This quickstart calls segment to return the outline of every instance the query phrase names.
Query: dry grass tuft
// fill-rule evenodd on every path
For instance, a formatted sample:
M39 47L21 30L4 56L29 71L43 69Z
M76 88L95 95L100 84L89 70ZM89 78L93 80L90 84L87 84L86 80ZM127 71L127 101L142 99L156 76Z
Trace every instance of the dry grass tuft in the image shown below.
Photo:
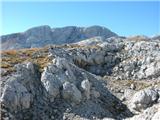
M3 75L3 76L13 73L11 72L15 72L14 68L14 64L15 65L19 63L28 62L32 62L36 64L40 67L40 71L43 71L43 68L46 67L49 62L51 62L51 61L48 57L48 48L32 48L30 49L25 49L17 50L13 50L1 51L1 68L5 69L7 71L5 75ZM33 57L35 53L36 55L38 52L39 56L37 56Z

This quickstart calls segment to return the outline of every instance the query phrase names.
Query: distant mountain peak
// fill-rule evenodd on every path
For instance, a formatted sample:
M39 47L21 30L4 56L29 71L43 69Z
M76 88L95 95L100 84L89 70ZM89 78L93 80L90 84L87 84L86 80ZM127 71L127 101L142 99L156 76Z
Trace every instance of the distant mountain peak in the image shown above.
M58 44L73 43L78 42L82 40L88 39L93 37L100 36L106 38L117 36L119 36L118 35L107 28L100 26L96 25L88 27L67 26L66 27L56 28L51 28L50 26L46 25L41 25L43 26L39 26L33 27L21 33L17 33L6 35L1 36L2 46L2 50L13 49L29 48L38 47L42 47L49 44Z

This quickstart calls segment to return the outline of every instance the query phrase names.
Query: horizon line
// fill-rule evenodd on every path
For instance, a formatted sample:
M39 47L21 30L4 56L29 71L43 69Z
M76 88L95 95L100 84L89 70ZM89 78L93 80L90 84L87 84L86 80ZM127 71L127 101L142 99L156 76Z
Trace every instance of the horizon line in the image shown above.
M59 26L53 27L50 25L45 24L43 25L39 25L27 28L26 30L17 32L8 33L0 35L0 37L14 34L23 33L30 29L43 26L49 26L51 29L58 28L73 27L86 28L96 26L103 27L109 30L112 32L116 33L118 36L122 36L126 37L133 36L145 36L149 37L158 36L160 35L160 33L156 33L152 35L138 34L123 35L121 35L117 32L112 31L113 30L109 28L104 25L91 25L85 26L73 25Z

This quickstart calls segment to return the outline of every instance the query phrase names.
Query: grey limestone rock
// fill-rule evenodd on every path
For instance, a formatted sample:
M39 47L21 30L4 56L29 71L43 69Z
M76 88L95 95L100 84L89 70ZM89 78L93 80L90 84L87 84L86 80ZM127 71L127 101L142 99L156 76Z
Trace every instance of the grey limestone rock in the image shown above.
M49 44L59 44L72 43L76 42L90 38L99 36L107 38L114 36L116 36L118 35L114 33L108 29L100 26L93 26L84 28L84 27L69 26L61 28L51 28L47 25L43 25L43 26L34 27L27 30L25 32L1 36L2 42L2 48L3 50L10 49L30 48L37 47L42 47Z
M87 99L90 99L90 86L91 88L90 82L86 79L87 80L83 80L81 83L81 86Z
M13 111L18 111L16 110L30 108L31 104L33 101L33 97L25 87L15 79L12 79L8 81L5 86L3 90L3 95L2 93L1 100L2 104L3 104L8 108Z
M63 98L73 103L78 104L81 102L82 97L81 93L75 85L71 83L67 82L66 81L63 85L63 89L62 94L63 94Z
M157 101L159 96L158 97L158 93L155 89L151 88L146 88L146 89L139 91L136 93L135 93L131 99L131 104L129 104L133 107L132 108L138 111L145 109L150 106Z
M137 115L134 116L130 118L124 119L127 120L159 120L159 104L157 104L153 105L153 106L148 108L142 112Z

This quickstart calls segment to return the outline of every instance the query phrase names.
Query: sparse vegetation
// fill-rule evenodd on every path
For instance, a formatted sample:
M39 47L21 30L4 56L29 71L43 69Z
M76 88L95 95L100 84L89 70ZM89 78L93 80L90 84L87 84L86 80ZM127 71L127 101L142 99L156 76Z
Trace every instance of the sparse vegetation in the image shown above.
M5 69L6 71L6 73L2 76L7 75L15 71L14 69L14 65L18 64L19 63L28 62L32 62L38 65L40 69L40 71L43 71L43 69L50 61L48 57L48 48L47 47L43 48L33 48L29 49L13 50L1 51L2 60L1 64L1 68ZM40 56L34 56L36 57L32 56L36 53L42 53L40 54L38 55Z
M160 84L160 80L159 82L152 80L148 80L150 79L146 80L147 79L142 80L133 80L135 79L131 80L114 80L114 77L110 76L104 76L103 79L108 82L106 83L110 86L114 87L115 89L118 88L116 89L121 89L130 88L131 84L134 84L135 86L135 90L138 91L152 86L157 85L159 88ZM121 88L120 87L121 85Z
M47 46L48 47L40 48L34 48L26 49L14 50L10 50L2 51L0 52L2 57L1 68L5 69L7 72L3 75L7 75L15 71L14 69L14 65L18 64L19 63L28 62L32 62L38 65L40 69L41 73L42 72L44 67L47 66L48 63L52 61L48 58L48 51L49 47ZM90 48L93 49L93 48L97 49L100 47L98 46L84 46L76 45L72 44L74 45L58 45L55 47L60 48L69 48L73 49L80 48L86 49Z

